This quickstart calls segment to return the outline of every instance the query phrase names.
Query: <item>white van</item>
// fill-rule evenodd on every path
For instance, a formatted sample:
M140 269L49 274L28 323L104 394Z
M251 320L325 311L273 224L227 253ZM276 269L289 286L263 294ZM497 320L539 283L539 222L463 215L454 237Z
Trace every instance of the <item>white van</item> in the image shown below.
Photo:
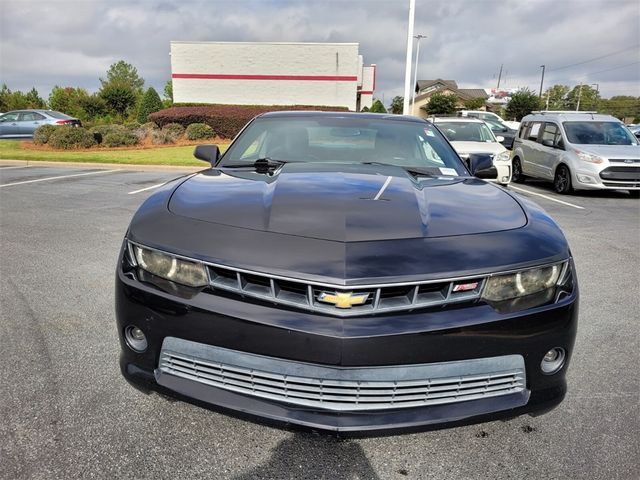
M503 118L496 114L492 112L476 110L462 110L457 112L458 117L464 117L477 118L484 121L489 120L500 122L510 128L517 130L520 126L520 122L503 120Z
M638 140L616 117L590 112L541 111L523 117L518 135L514 141L512 164L514 182L524 182L527 176L552 181L556 192L566 194L574 190L599 189L626 189L635 197L640 193L640 145Z

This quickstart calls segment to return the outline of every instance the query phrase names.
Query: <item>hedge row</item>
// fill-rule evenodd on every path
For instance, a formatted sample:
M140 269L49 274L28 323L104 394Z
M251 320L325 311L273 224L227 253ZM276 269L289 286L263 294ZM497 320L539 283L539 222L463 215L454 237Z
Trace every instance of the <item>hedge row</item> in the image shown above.
M272 111L297 110L347 111L347 108L337 107L327 107L296 105L292 106L268 106L236 105L209 105L207 106L178 106L158 111L149 115L149 119L162 127L171 123L177 123L186 127L191 124L202 123L209 125L217 135L223 138L232 138L254 117L260 114Z

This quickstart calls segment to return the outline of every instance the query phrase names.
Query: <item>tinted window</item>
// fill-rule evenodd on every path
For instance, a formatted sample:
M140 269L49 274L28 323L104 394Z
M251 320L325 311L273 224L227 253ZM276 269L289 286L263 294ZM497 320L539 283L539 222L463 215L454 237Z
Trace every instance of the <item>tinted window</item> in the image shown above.
M25 112L20 114L19 119L21 121L36 121L45 119L45 117L37 113L33 112Z
M556 146L558 133L558 128L555 124L547 122L544 127L541 138L542 142L546 140L551 141Z
M63 113L55 111L47 111L46 113L50 116L57 119L71 119L74 117L71 117Z
M485 123L475 122L437 122L438 127L450 141L462 141L485 142L496 142L495 138Z
M430 124L419 122L394 121L356 117L352 118L321 116L320 117L262 118L253 121L234 142L223 157L223 165L252 161L265 157L292 162L325 163L352 163L377 162L409 167L434 168L434 174L446 174L442 169L453 169L459 175L465 175L466 171L455 152L436 128Z
M585 121L581 122L563 122L568 142L576 144L613 145L636 145L638 142L622 124L617 122Z

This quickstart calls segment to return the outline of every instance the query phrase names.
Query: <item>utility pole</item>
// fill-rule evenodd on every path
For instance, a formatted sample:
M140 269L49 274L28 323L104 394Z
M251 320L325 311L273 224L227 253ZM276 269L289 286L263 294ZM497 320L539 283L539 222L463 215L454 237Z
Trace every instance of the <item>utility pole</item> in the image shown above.
M412 87L412 93L411 112L413 115L415 108L415 99L417 79L418 68L419 60L420 40L427 37L424 35L418 34L413 37L417 39L416 55L415 60L415 66L414 79Z
M576 111L579 111L580 101L581 99L582 83L580 83L579 88L577 103L576 107Z
M598 110L599 96L599 84L597 83L593 83L591 84L592 86L595 85L596 87L596 93L595 104L594 106L596 111Z
M541 65L540 67L542 70L541 80L540 85L539 97L541 98L542 94L544 78L545 70L545 65Z
M501 77L502 77L503 64L501 64L499 72L498 79L497 83L496 90L498 90L500 86Z
M409 0L409 17L408 21L407 44L406 55L405 78L404 98L403 105L403 115L410 115L409 109L411 92L411 74L412 58L413 36L415 13L415 0Z

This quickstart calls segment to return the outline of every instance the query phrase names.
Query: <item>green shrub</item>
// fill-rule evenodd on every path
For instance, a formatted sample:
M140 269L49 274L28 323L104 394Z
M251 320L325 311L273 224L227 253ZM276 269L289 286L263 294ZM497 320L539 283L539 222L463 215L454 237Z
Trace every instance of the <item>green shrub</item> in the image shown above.
M163 126L162 130L167 132L174 136L174 140L184 135L185 131L185 129L181 124L175 123L170 123Z
M146 122L141 125L140 128L146 130L146 131L150 131L158 129L160 127L154 122Z
M135 121L131 122L128 122L124 124L124 126L126 129L133 130L139 128L140 128L141 124L139 122Z
M52 133L59 127L52 125L42 125L34 131L33 139L34 144L47 144Z
M194 123L187 126L185 133L188 140L195 140L213 138L215 135L215 133L211 127L203 123Z
M48 144L54 148L63 149L89 148L97 143L92 133L83 128L75 127L59 126L61 127L56 127L49 137Z
M146 122L149 114L159 111L163 108L163 103L155 89L151 86L145 93L140 103L137 114L137 118L140 123Z
M123 134L127 132L127 130L124 126L116 124L109 124L105 125L96 125L90 130L96 141L99 144L103 143L105 137L111 133L118 134Z
M158 145L168 144L172 144L176 142L176 137L171 131L162 129L164 130L156 130L152 131L152 143Z
M128 146L135 145L139 143L139 139L137 135L130 131L118 132L112 131L114 132L107 133L103 138L102 144L108 147L113 147Z

